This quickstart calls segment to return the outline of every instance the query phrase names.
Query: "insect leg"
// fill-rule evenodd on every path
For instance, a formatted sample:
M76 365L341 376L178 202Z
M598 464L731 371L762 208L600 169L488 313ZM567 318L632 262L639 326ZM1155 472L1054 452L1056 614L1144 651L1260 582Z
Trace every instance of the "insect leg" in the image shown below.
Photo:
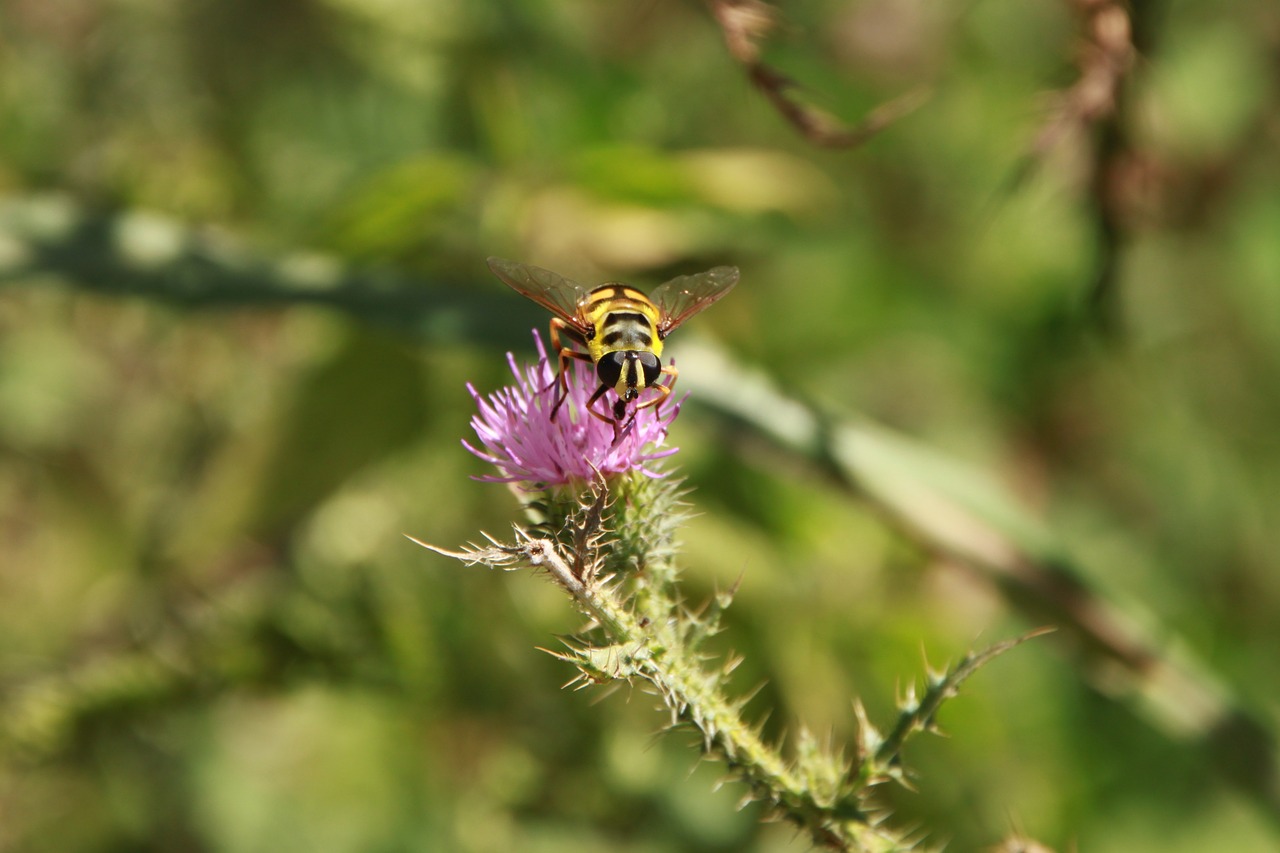
M557 352L559 365L558 375L552 384L558 382L560 386L560 391L552 408L551 417L553 421L560 407L568 396L568 373L570 359L576 359L591 362L590 356L562 344L560 334L563 330L571 340L576 340L577 336L569 324L557 317L553 317L550 322L550 339L553 351Z
M599 413L592 407L605 393L610 388L602 384L594 393L588 401L586 407L587 411L592 415L605 422L612 424L616 427L617 423L615 419L609 416Z
M678 375L678 371L674 365L669 365L661 369L661 373L665 374L671 377L670 381L666 384L656 383L648 387L660 392L659 396L652 398L641 404L637 405L636 411L651 407L660 407L662 403L667 400L672 390Z

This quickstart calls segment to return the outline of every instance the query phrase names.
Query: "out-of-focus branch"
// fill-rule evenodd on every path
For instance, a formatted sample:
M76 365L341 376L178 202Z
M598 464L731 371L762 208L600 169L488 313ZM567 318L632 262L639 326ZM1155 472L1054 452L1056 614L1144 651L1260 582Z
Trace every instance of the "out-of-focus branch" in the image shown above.
M1119 332L1117 288L1121 256L1126 242L1129 175L1133 172L1133 155L1126 130L1129 82L1140 52L1149 41L1150 3L1137 0L1127 5L1116 0L1068 0L1080 21L1083 38L1077 54L1079 73L1074 84L1054 98L1054 107L1012 179L1012 188L1023 184L1065 139L1083 137L1093 131L1089 157L1088 197L1095 225L1098 264L1086 300L1095 325L1106 334Z
M748 77L783 117L814 145L833 148L851 148L863 144L890 125L921 106L929 97L930 91L924 87L917 88L874 109L858 125L848 126L827 112L795 98L796 82L761 59L761 45L775 26L776 13L772 6L760 0L708 0L708 4L723 33L729 52L746 70Z
M1096 326L1104 333L1114 336L1120 332L1118 285L1122 252L1127 242L1127 228L1125 211L1124 174L1131 171L1132 153L1126 125L1127 79L1136 57L1132 17L1116 0L1074 0L1084 20L1089 41L1082 58L1082 76L1073 91L1078 91L1079 108L1094 111L1080 113L1079 122L1101 121L1093 149L1091 185L1091 200L1095 215L1098 251L1097 269L1089 294L1088 304Z
M133 296L190 308L237 308L314 305L339 309L376 324L399 328L431 341L476 340L491 335L500 346L526 342L530 325L520 313L489 311L487 295L452 282L429 282L393 271L349 268L337 258L307 251L270 255L257 252L223 232L193 227L170 218L143 212L94 212L64 196L51 194L0 199L0 287L33 279L63 280L83 291L109 297Z
M1121 4L1112 0L1070 0L1081 19L1085 39L1079 50L1080 73L1076 82L1056 98L1056 107L1036 138L1028 154L1032 162L1039 161L1068 135L1115 115L1120 100L1123 81L1133 65L1135 56L1129 14Z

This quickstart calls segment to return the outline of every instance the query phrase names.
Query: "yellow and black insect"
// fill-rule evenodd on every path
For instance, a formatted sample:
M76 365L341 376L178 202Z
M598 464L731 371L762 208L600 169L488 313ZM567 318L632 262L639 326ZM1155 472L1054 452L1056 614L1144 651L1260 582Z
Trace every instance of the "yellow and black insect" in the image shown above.
M587 410L596 417L617 426L625 416L627 403L637 400L644 389L653 388L659 395L637 404L636 411L661 404L669 394L678 374L674 365L661 366L663 340L675 328L728 293L739 279L739 269L725 265L697 274L678 277L659 286L649 295L622 283L605 283L591 290L548 270L491 256L488 261L489 268L509 286L551 311L551 345L558 354L561 391L553 407L552 417L568 393L567 367L571 359L592 362L601 385L588 401ZM591 408L610 389L616 394L611 418ZM561 335L584 348L586 352L562 344ZM671 377L667 384L659 383L663 374Z

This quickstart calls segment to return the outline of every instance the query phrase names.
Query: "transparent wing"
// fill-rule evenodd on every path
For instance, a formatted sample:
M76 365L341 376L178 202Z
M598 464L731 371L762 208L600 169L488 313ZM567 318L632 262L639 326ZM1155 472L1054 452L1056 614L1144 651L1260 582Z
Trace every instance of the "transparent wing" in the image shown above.
M538 303L575 327L580 329L584 326L578 316L578 308L588 295L588 290L577 283L549 270L496 257L489 257L487 263L492 272L516 291Z
M704 309L728 293L738 281L740 273L737 267L721 266L699 274L676 277L657 288L648 296L659 310L661 318L657 328L663 337L690 317Z

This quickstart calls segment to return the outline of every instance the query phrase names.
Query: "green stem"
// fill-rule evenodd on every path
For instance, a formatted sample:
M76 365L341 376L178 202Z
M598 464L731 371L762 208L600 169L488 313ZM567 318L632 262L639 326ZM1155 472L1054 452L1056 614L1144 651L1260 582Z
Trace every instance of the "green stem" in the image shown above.
M595 678L624 679L639 676L653 685L673 712L675 721L692 725L703 734L703 752L719 757L751 788L751 799L761 800L786 819L806 829L819 844L838 850L889 851L906 849L891 834L870 825L855 795L823 797L742 719L743 702L729 700L717 686L721 674L704 670L682 641L674 615L660 621L636 616L615 593L616 588L585 581L577 576L551 540L526 538L520 550L529 564L546 569L557 584L569 592L584 613L597 622L612 644L604 658L592 654L600 650L589 648L562 657L573 661Z

